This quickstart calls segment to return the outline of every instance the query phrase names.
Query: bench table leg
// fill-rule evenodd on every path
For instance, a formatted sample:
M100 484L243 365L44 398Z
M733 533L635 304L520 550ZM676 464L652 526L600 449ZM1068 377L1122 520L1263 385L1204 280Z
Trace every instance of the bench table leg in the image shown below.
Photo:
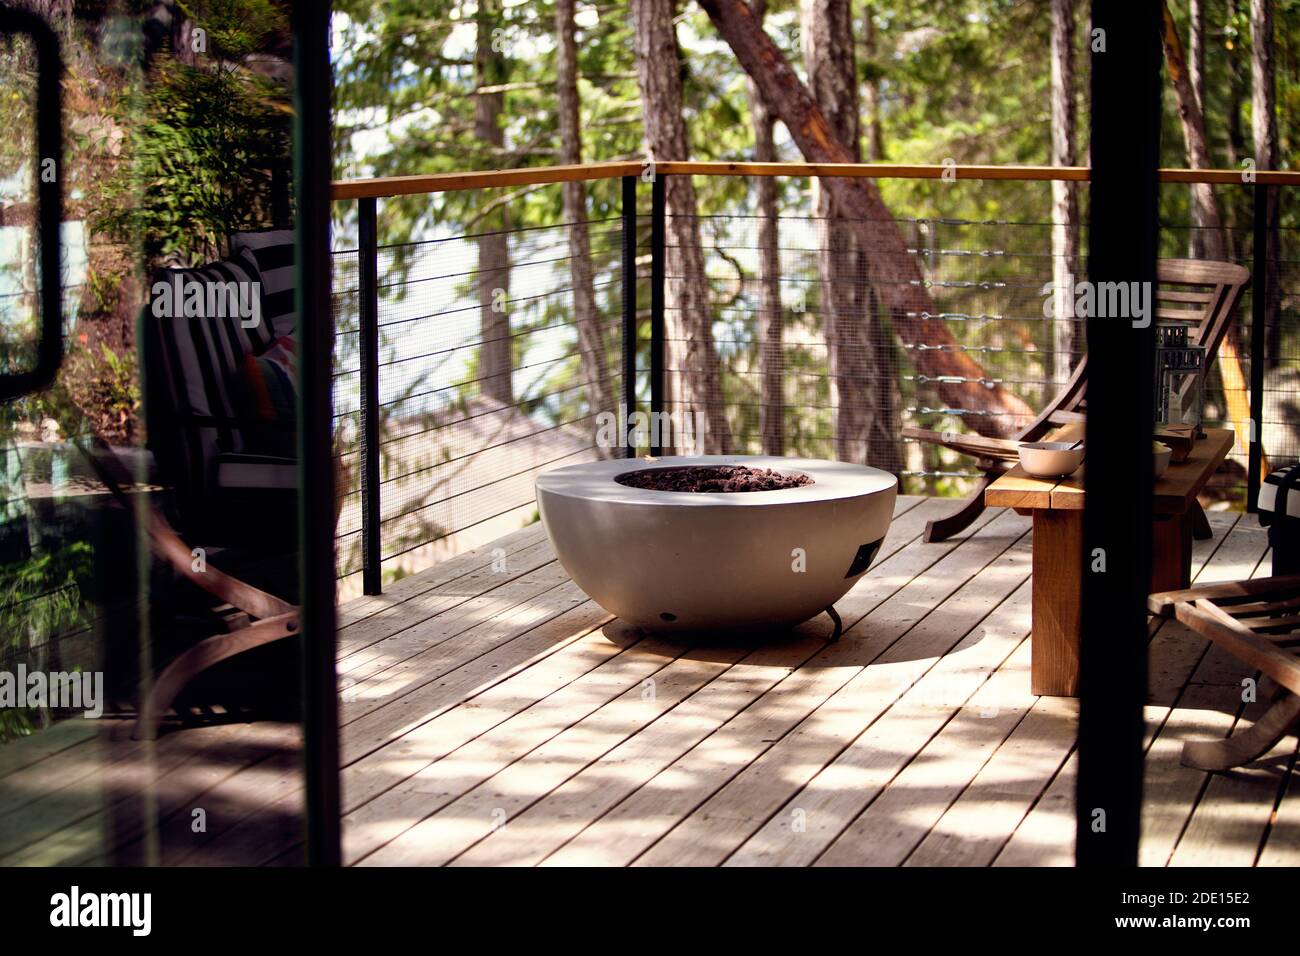
M1189 513L1156 516L1153 524L1152 567L1150 593L1187 588L1190 584L1190 571L1194 524L1194 517Z
M1078 696L1079 644L1082 584L1083 511L1036 509L1033 513L1033 554L1031 664L1031 693L1042 696Z
M1042 696L1077 696L1083 564L1083 511L1077 510L1034 509L1031 656L1031 693ZM1191 514L1158 517L1153 523L1151 592L1174 590L1189 587L1193 523Z

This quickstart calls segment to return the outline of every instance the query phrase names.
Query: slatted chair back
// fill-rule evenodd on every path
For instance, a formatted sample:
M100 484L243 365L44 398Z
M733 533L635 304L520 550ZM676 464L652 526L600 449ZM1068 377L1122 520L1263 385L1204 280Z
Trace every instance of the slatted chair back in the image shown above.
M1300 575L1227 582L1153 594L1148 597L1148 610L1155 615L1173 616L1190 629L1219 645L1224 651L1271 679L1277 685L1271 705L1250 727L1226 739L1190 740L1184 744L1182 763L1204 770L1217 771L1242 766L1267 754L1298 725L1300 713Z
M1170 259L1158 262L1155 296L1155 320L1160 321L1176 321L1189 324L1192 344L1205 347L1207 363L1213 362L1241 299L1250 282L1250 274L1243 266L1221 261ZM1087 359L1086 354L1050 405L1016 437L1022 441L1038 441L1051 429L1083 418L1086 409Z

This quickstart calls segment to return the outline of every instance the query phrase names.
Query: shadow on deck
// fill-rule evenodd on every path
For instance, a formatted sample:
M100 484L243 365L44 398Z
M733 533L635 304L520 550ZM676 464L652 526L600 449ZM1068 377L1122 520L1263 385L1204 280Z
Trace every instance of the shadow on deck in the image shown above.
M847 631L835 645L825 616L765 642L698 644L638 634L612 621L568 580L536 524L341 607L339 632L345 857L350 864L1069 865L1073 858L1076 701L1029 694L1030 521L1009 511L988 510L966 536L937 545L920 542L925 523L950 502L900 497L893 526L874 567L837 606ZM143 761L117 727L91 734L76 720L41 745L0 751L0 863L93 862L114 845L117 859L173 863L300 863L301 805L296 727L266 722L189 727L166 734ZM1152 637L1142 864L1294 865L1300 857L1300 802L1292 778L1298 740L1290 736L1263 760L1234 773L1209 775L1178 764L1184 739L1226 735L1261 707L1240 702L1244 667L1175 622L1163 622ZM1196 544L1192 571L1201 582L1266 573L1266 535L1245 516L1213 513L1214 539ZM205 831L193 831L194 809L204 809Z

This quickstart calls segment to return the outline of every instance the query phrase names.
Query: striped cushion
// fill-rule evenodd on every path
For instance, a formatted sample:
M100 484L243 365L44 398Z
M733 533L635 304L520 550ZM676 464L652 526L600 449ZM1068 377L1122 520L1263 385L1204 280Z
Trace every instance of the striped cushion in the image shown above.
M172 403L170 418L174 435L151 435L151 442L169 443L158 457L175 462L186 474L175 478L186 483L190 495L204 496L214 487L216 456L223 452L239 452L245 444L236 420L239 413L231 384L245 355L263 352L273 342L265 321L247 328L239 316L186 315L184 305L155 296L145 308L144 321L151 324L157 343L160 379L164 397ZM255 271L239 261L224 261L189 270L161 270L150 290L158 293L157 283L167 283L174 291L178 278L184 290L196 282L207 288L209 283L252 283L258 281ZM246 296L256 294L251 286L244 287Z
M295 253L294 234L292 230L271 230L273 231L236 233L230 237L231 256L243 261L260 276L263 301L263 315L271 330L272 339L294 334L297 325L296 306L294 299L295 269Z

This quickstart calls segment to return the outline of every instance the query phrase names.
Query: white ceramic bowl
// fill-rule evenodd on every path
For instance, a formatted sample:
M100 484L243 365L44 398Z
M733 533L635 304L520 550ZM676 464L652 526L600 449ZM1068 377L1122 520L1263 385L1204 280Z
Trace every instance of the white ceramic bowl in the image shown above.
M1158 479L1166 472L1170 464L1173 450L1168 446L1161 443L1155 443L1158 449L1163 449L1153 451L1154 458L1153 463L1154 478Z
M582 591L625 622L645 629L678 631L793 625L815 616L848 592L869 565L890 525L897 491L896 478L882 470L839 462L766 456L671 456L652 461L621 459L572 465L541 473L535 482L539 512L560 563ZM635 470L728 464L809 475L814 483L782 490L735 493L674 492L635 488L615 481L616 476Z
M1078 469L1084 458L1084 449L1082 445L1075 447L1074 443L1045 441L1021 443L1018 450L1020 463L1024 470L1031 475L1037 477L1051 478L1068 476Z

